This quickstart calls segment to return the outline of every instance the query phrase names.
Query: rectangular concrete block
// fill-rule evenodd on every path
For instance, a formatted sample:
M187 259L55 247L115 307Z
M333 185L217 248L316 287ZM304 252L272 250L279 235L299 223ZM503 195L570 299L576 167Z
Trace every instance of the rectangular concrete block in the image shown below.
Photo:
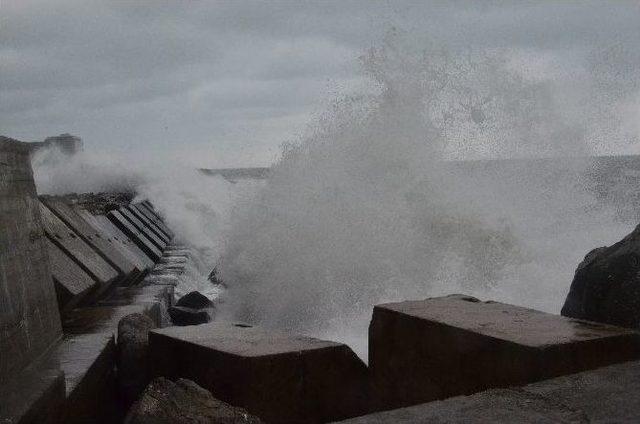
M42 215L45 231L49 239L72 259L100 285L99 291L105 290L118 280L119 276L119 272L110 265L92 248L81 239L72 229L68 227L44 205L40 204L40 210Z
M640 357L640 334L631 330L566 318L516 306L493 302L483 302L468 296L455 295L445 297L380 305L375 306L369 330L369 363L378 406L383 409L410 405L493 388L519 385L629 360Z
M28 365L61 337L60 318L47 250L46 239L42 226L42 220L30 163L28 147L22 143L0 136L0 387L9 378Z
M174 234L164 221L164 219L156 212L152 206L149 206L148 202L146 202L136 204L140 211L141 211L160 227L163 231L173 239L174 238Z
M144 234L137 229L129 220L124 217L120 211L115 210L110 212L106 215L108 219L128 237L135 243L137 247L143 251L155 263L162 255L162 251Z
M89 211L82 210L78 212L89 222L104 233L110 241L118 245L124 254L135 264L137 268L145 271L151 269L155 262L148 256L127 236L104 215L92 215Z
M129 277L140 271L132 262L115 247L113 243L109 240L97 229L91 225L73 208L62 201L48 196L44 196L40 199L49 209L80 237L83 241L89 245L106 261L114 268L125 277Z
M154 243L157 248L162 251L165 247L168 244L161 239L149 228L138 219L126 208L120 208L119 211L135 228L146 236L150 241Z
M137 208L130 205L125 208L149 229L161 240L167 245L172 239L162 231L155 223L150 220L144 215L139 212Z
M163 221L148 211L148 209L140 204L130 204L129 206L137 211L141 215L143 216L151 222L164 234L168 237L169 241L173 238L173 234Z
M56 291L59 307L61 311L66 311L76 306L94 292L100 284L95 280L81 268L58 247L49 240L47 240L47 244L51 269Z
M150 347L151 365L154 373L172 378L181 377L191 379L214 394L218 398L233 405L240 406L268 422L280 423L323 422L356 415L363 413L367 398L366 383L366 367L347 345L307 337L286 335L240 324L224 323L214 323L194 326L176 327L154 330L150 334Z

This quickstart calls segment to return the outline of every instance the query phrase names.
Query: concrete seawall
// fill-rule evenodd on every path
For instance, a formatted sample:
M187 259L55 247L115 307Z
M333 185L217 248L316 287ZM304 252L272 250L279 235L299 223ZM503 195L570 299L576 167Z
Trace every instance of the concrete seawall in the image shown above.
M0 385L4 385L9 377L26 366L43 353L62 336L60 321L54 288L49 263L46 241L42 227L38 200L30 163L28 145L0 136L0 231L1 235L0 240Z

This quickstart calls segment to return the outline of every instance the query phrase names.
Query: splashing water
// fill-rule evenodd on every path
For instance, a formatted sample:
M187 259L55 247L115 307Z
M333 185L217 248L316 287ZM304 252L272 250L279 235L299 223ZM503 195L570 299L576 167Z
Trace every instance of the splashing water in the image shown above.
M347 342L362 356L366 351L366 331L373 304L459 292L558 312L578 262L589 249L616 240L629 230L629 224L615 220L613 208L597 200L587 175L594 163L585 157L589 151L584 122L577 120L575 110L567 110L567 100L558 101L558 87L550 81L529 77L503 52L453 54L435 49L414 51L392 34L380 49L373 49L362 58L363 68L373 87L368 93L337 100L302 140L287 147L265 186L252 199L236 204L219 269L229 289L225 312L237 319ZM457 159L496 157L571 157L576 159L461 162Z

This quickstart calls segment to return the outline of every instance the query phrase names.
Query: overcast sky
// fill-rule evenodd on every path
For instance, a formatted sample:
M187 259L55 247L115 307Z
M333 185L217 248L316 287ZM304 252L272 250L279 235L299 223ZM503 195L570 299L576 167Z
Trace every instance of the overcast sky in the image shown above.
M140 155L149 148L157 155L173 155L197 166L266 166L276 158L282 142L294 140L326 103L340 93L363 84L358 59L370 46L375 46L394 25L420 41L426 38L447 43L522 50L529 57L571 57L601 46L620 45L636 53L640 42L640 3L636 1L567 2L535 1L492 2L354 1L178 1L0 0L0 134L28 141L40 140L47 136L67 132L83 137L87 149L101 149ZM630 61L626 73L640 64Z

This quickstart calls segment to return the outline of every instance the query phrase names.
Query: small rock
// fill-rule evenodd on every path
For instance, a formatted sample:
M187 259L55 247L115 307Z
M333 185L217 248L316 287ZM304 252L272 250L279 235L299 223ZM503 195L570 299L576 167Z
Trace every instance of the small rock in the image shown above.
M136 400L149 382L148 357L148 331L157 327L152 319L147 315L139 313L134 313L126 316L121 319L118 324L117 352L118 382L120 393L126 405L129 405Z
M214 305L212 301L198 291L193 291L181 297L177 302L175 306L180 306L189 308L196 309L212 308Z
M128 413L124 424L178 424L182 423L197 424L236 424L244 423L257 424L262 422L260 419L247 413L244 409L229 405L213 397L211 393L190 380L179 379L174 383L162 376L153 380L145 390L139 401L135 403Z
M206 310L201 310L189 308L181 306L173 306L168 309L169 314L174 325L181 326L192 325L196 325L205 323L209 322L211 318L209 314Z

